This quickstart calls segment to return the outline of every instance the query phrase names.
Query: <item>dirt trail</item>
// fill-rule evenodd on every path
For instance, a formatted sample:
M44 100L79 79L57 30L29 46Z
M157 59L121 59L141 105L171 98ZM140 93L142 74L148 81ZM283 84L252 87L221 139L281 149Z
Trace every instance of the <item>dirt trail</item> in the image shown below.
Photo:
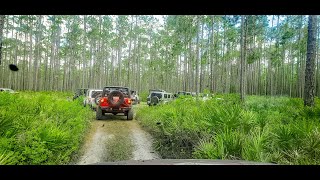
M80 151L81 156L76 164L80 165L119 161L128 160L143 160L160 159L159 155L152 149L152 137L148 133L141 129L141 128L136 120L130 121L126 120L126 116L118 115L117 116L111 115L107 115L105 120L95 120L92 125L91 129L87 137L83 146Z

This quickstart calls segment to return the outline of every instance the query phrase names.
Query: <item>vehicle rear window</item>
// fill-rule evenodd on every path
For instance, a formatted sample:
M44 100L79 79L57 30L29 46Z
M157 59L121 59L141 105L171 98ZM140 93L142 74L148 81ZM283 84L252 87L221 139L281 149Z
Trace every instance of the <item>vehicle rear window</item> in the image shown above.
M99 93L99 92L103 92L101 91L92 91L91 98L95 98Z
M162 94L160 93L151 93L151 97L156 96L160 99L162 98Z
M104 89L106 94L104 96L109 94L110 92L114 91L118 91L122 92L125 96L129 96L127 95L132 94L130 93L128 88L120 87L107 87L105 88Z

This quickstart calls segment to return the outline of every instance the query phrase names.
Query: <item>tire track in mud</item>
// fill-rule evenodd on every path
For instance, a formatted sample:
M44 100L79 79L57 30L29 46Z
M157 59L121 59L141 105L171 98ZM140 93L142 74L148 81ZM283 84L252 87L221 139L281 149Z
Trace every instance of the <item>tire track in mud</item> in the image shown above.
M130 121L126 120L126 116L116 115L118 116L107 115L105 120L95 120L92 122L92 126L89 133L85 140L84 144L80 151L81 156L80 157L76 164L83 165L88 164L92 164L106 162L111 162L129 160L143 160L160 159L160 157L152 148L152 137L146 132L142 130L140 126L136 120L132 120Z

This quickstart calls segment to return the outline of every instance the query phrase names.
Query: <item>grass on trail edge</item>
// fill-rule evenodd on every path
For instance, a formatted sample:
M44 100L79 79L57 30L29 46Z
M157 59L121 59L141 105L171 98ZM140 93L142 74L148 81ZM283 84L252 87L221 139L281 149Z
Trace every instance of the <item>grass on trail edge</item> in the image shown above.
M84 138L85 133L93 117L92 111L87 108L83 108L82 103L82 97L72 102L72 94L60 92L33 92L21 92L17 94L0 93L0 164L35 165L46 164L50 165L57 164L68 164L71 160L72 156L77 152Z
M246 160L260 162L268 162L280 164L320 164L320 100L316 98L316 106L313 108L303 106L303 100L298 98L279 97L247 96L244 106L241 105L239 96L235 94L227 94L225 95L216 95L213 99L206 101L202 101L186 97L182 97L170 103L163 105L151 107L142 107L137 110L136 118L145 128L151 132L156 139L155 147L163 158L177 158L186 159L190 158L203 159L221 159Z
M111 137L113 138L107 139L108 143L106 143L106 154L104 161L107 162L111 162L129 160L133 157L132 151L134 147L130 136L130 129L127 124L122 121L109 121L107 126L106 126L104 131L108 134L114 135Z

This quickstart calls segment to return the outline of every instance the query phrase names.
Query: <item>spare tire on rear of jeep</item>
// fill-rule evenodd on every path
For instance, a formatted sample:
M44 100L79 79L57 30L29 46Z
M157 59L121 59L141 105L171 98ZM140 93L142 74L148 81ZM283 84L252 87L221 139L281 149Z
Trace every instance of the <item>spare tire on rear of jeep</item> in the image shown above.
M157 105L159 102L159 98L157 96L153 96L152 98L151 96L151 105Z
M121 105L124 101L124 96L122 92L118 91L112 91L108 96L108 103L112 106L117 107ZM114 101L113 98L114 97L116 96L120 97L119 98L117 102Z

